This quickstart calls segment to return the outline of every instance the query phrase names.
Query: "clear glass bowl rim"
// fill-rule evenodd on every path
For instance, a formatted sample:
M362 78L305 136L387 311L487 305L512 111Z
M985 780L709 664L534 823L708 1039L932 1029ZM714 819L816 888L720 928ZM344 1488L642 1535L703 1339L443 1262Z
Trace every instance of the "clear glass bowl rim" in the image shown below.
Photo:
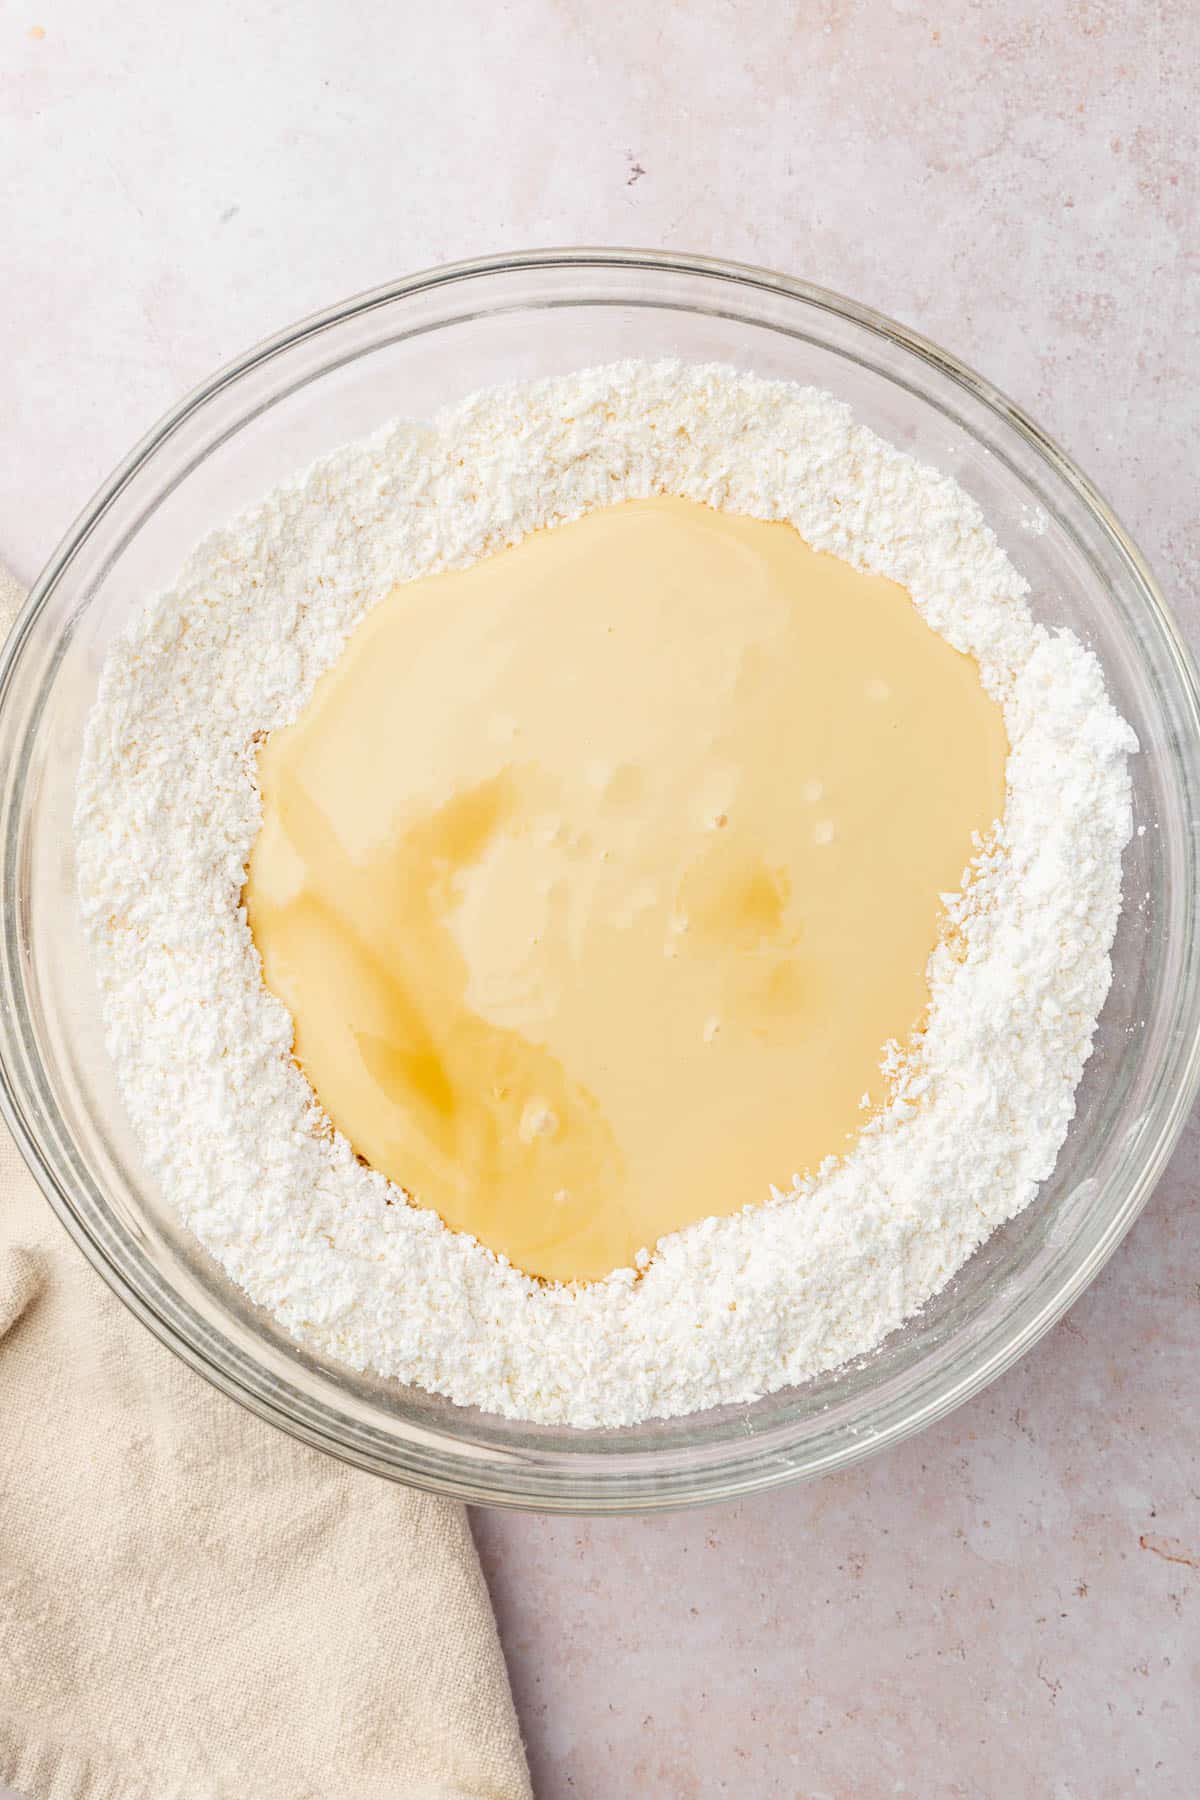
M161 1342L228 1396L285 1432L346 1462L416 1486L484 1504L576 1512L659 1510L737 1496L846 1466L931 1425L998 1377L1055 1323L1096 1276L1145 1205L1181 1133L1200 1086L1200 968L1192 957L1184 1025L1174 1041L1150 1127L1142 1134L1140 1165L1111 1212L1103 1233L1018 1327L901 1415L812 1465L736 1459L657 1486L653 1479L654 1450L638 1454L650 1479L628 1482L569 1472L509 1491L467 1468L406 1466L403 1451L383 1454L339 1438L312 1407L293 1407L263 1387L254 1392L198 1335L190 1336L137 1286L90 1225L31 1124L14 1042L29 1029L22 1016L15 899L14 810L10 804L3 849L3 952L16 1009L0 1008L0 1111L32 1173L61 1223L111 1289ZM0 712L6 706L22 646L81 547L135 476L205 403L290 347L398 300L489 275L581 270L696 276L792 298L886 338L968 392L1024 440L1085 508L1136 585L1166 648L1177 701L1188 719L1193 761L1200 746L1200 679L1190 650L1142 554L1098 491L1060 447L1020 407L958 359L891 318L825 288L761 268L704 256L625 248L567 247L516 252L442 265L368 291L299 321L225 365L171 408L132 450L66 532L29 594L0 655ZM1185 872L1188 919L1194 919L1200 873L1200 844ZM604 1460L582 1452L580 1465Z

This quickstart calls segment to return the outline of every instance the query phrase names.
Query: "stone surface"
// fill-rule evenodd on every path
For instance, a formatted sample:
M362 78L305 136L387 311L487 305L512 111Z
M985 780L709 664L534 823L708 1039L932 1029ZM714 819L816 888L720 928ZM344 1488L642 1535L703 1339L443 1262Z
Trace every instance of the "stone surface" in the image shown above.
M528 245L614 242L717 252L806 275L892 313L963 355L1031 409L1107 491L1199 639L1197 502L1197 12L1188 0L982 0L949 8L920 0L664 1L512 0L502 8L449 0L433 7L310 0L253 9L225 0L167 14L142 0L10 0L0 13L5 275L0 291L1 555L29 578L95 486L178 393L258 337L345 294L443 259ZM1146 1214L1089 1294L1014 1372L926 1436L846 1475L718 1512L594 1524L492 1514L476 1518L542 1800L575 1795L1040 1796L1077 1800L1192 1794L1200 1739L1194 1707L1200 1607L1200 1427L1194 1395L1200 1300L1193 1256L1200 1133L1194 1125Z

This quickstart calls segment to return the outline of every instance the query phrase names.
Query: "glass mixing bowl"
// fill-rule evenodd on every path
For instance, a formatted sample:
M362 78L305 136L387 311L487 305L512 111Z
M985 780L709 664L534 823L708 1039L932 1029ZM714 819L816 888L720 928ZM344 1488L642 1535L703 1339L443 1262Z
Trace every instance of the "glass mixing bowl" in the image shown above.
M731 1496L840 1467L922 1428L977 1391L1037 1340L1093 1278L1143 1205L1176 1139L1198 1084L1197 818L1200 814L1200 719L1195 668L1144 562L1102 499L1050 440L987 383L906 329L828 292L761 271L692 258L606 250L514 255L436 270L345 303L282 334L227 367L166 416L104 487L51 558L7 644L0 673L3 922L0 1035L4 1114L52 1206L101 1275L156 1335L227 1394L294 1435L376 1473L478 1502L566 1510L648 1509ZM1114 698L1141 738L1133 772L1138 827L1125 859L1126 902L1114 951L1115 979L1058 1167L1035 1203L977 1253L946 1290L870 1357L757 1403L621 1430L581 1432L509 1422L319 1360L299 1349L234 1287L177 1221L142 1164L104 1050L98 999L76 913L71 817L83 728L107 649L148 596L170 584L195 541L319 455L397 415L424 416L475 389L629 356L715 360L832 391L884 437L953 475L976 498L1031 589L1039 617L1069 626L1099 652Z

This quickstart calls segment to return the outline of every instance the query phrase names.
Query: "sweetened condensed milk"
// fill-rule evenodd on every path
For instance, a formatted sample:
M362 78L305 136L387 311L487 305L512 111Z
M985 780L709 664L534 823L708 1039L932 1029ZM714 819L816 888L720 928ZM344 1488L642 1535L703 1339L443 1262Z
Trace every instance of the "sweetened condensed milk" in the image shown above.
M737 1210L846 1149L884 1093L882 1047L918 1028L928 1001L926 963L939 935L942 893L958 888L975 843L1003 812L1007 745L1000 709L982 688L977 667L923 623L904 588L810 549L793 529L665 498L624 503L534 536L467 569L400 585L364 619L294 725L269 736L258 755L264 819L248 867L244 902L267 984L293 1015L296 1057L326 1113L363 1160L443 1218L537 1277L596 1280L691 1221Z

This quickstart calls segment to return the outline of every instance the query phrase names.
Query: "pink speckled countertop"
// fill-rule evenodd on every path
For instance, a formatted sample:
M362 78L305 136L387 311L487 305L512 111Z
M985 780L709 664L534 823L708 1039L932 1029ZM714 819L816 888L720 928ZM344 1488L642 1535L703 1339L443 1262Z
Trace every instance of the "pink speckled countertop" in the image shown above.
M618 242L708 251L801 273L897 315L985 370L1051 429L1109 494L1198 640L1197 105L1200 17L1190 0L1041 0L894 0L510 1L439 0L437 7L313 1L253 9L225 0L165 16L143 0L21 0L2 13L5 280L0 287L0 402L10 466L0 499L0 556L30 577L93 488L160 411L214 366L288 320L403 271L470 254L543 243ZM1200 1629L1200 1413L1194 1401L1200 1298L1194 1254L1200 1131L1193 1125L1147 1212L1090 1293L1016 1370L931 1433L849 1474L732 1508L653 1521L574 1522L480 1514L476 1530L500 1618L539 1797L728 1794L862 1800L887 1795L1123 1800L1131 1794L1191 1796L1200 1752L1195 1696Z

